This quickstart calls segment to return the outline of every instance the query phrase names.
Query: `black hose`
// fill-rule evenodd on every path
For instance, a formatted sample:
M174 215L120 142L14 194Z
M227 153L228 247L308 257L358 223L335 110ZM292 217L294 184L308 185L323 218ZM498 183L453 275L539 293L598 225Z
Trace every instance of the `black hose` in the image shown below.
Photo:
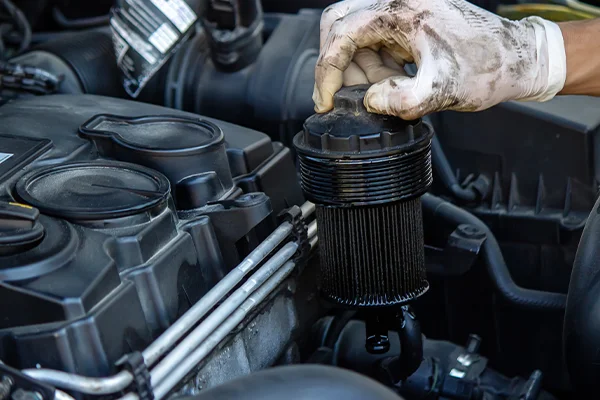
M18 52L21 53L30 47L32 36L32 32L31 27L27 19L22 11L10 0L0 0L0 3L9 14L14 21L15 25L22 35Z
M403 399L386 387L370 378L351 371L335 367L315 365L295 365L269 369L246 376L202 392L196 396L185 398L191 400L228 400L232 399L241 400L311 400L315 399L330 400L399 400Z
M327 330L325 338L322 345L333 350L335 344L338 340L341 333L350 320L352 320L356 314L356 310L345 310L336 315L335 315L328 329Z
M446 156L437 135L434 135L432 141L432 161L433 167L438 177L446 188L451 192L454 197L460 200L471 202L477 200L478 196L474 190L463 188L458 181Z
M110 21L110 15L105 15L90 17L74 19L69 19L64 15L60 9L54 7L52 11L52 15L59 26L64 29L85 29L108 25Z
M502 297L509 302L520 307L533 310L564 310L567 296L563 294L523 288L517 285L512 278L505 262L499 245L495 237L487 225L475 216L467 211L430 194L426 194L422 198L424 212L429 213L454 225L468 224L476 227L485 233L487 237L482 248L482 252L489 274L494 285Z
M600 199L598 199L589 216L584 229L576 255L570 280L564 324L563 341L564 355L571 382L577 391L582 394L597 393L600 389L600 354L598 350L600 346ZM589 396L582 396L578 398L584 398Z
M3 26L4 25L0 24L0 60L4 60L5 58L5 51L6 47L3 36L4 36L3 32Z
M395 377L404 380L416 372L423 362L423 340L420 325L413 312L409 306L403 306L402 311L401 325L397 327L398 334L400 339L401 349L400 355L396 360L397 366L393 369L397 372Z
M307 364L312 364L331 365L332 363L335 345L339 339L341 333L352 318L357 314L357 310L343 310L335 315L332 319L325 331L325 336L320 346L310 355L306 361Z

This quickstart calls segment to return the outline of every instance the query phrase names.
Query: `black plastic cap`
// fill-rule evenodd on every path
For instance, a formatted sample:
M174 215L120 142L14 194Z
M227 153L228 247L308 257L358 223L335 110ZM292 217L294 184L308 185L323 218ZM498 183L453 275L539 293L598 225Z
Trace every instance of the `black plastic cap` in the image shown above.
M165 205L170 195L169 181L158 172L137 165L110 161L95 162L69 163L35 170L21 178L16 185L16 195L22 202L34 206L44 214L74 221L106 220L139 214L154 208L159 208Z
M35 208L20 204L0 202L0 256L10 255L29 250L37 245L44 238L44 226L38 221L39 211Z
M232 190L234 186L225 146L224 132L209 120L168 115L132 117L102 114L95 116L80 127L80 134L94 142L101 156L147 167L162 173L169 179L178 209L189 209L200 208L210 201L220 199Z
M224 143L224 135L220 128L207 120L187 118L167 115L163 116L153 116L129 117L105 114L95 116L80 127L80 134L85 137L96 142L97 146L101 148L101 140L112 140L112 146L147 155L169 157L204 153Z
M294 143L299 152L326 158L335 158L341 155L358 158L384 155L405 150L409 151L420 144L424 145L431 139L432 131L430 127L419 120L409 121L394 117L369 113L364 105L364 97L370 85L358 85L343 88L334 95L334 109L327 113L313 115L305 121L304 130L295 137Z
M334 97L335 108L329 113L312 115L305 123L303 132L296 135L294 141L299 157L301 184L307 199L317 204L333 206L351 207L382 204L399 201L406 201L420 196L427 191L432 182L431 153L431 140L434 132L430 125L419 121L406 121L399 118L369 113L363 104L368 84L342 88Z

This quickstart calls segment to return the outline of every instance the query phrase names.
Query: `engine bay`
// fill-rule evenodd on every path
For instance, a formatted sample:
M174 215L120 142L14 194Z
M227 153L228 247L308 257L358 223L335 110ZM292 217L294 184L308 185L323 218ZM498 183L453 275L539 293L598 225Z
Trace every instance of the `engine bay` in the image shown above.
M40 1L41 15L25 1L5 6L13 24L0 34L0 400L151 399L271 399L290 398L522 400L570 399L597 392L597 316L598 166L596 155L600 99L581 96L558 97L547 103L508 102L478 113L441 112L413 122L367 113L362 103L366 88L352 85L336 94L334 111L314 116L312 94L319 47L319 20L327 1L270 2L154 0L106 1L87 7L69 1ZM143 37L145 27L129 28L145 18L155 20L161 35ZM154 46L146 55L135 46L135 34ZM174 20L169 7L178 7L181 20Z

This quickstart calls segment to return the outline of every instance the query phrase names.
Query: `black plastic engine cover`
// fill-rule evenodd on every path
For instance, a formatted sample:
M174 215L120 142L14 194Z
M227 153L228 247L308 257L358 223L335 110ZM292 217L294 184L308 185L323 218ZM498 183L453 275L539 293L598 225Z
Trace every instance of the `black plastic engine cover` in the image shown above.
M437 135L459 182L482 175L491 183L487 195L480 203L462 204L488 225L498 240L511 275L519 286L566 294L576 251L584 225L595 201L600 180L598 130L600 126L600 99L586 96L559 96L548 102L508 102L478 113L445 112L433 117ZM432 289L426 298L427 306L419 309L419 315L428 314L430 318L421 320L423 329L430 336L460 342L472 331L486 338L481 349L499 369L508 374L529 374L535 368L543 369L545 386L565 390L569 384L562 353L562 329L564 317L562 313L538 313L521 310L499 299L492 288L483 263L479 263L459 280L432 280ZM451 232L441 232L437 223L425 221L426 244L435 245L440 234L447 238ZM449 195L439 179L434 179L434 192L440 195ZM440 312L439 303L448 305Z
M115 371L115 362L125 353L143 349L213 286L276 227L276 215L286 207L304 202L290 151L259 132L222 122L152 105L90 95L61 95L26 99L0 107L0 283L0 359L14 368L47 367L90 376L103 376ZM116 116L112 127L124 138L128 124L141 120L161 123L148 130L136 125L137 134L115 145L80 127L102 115ZM205 139L181 141L181 125L159 125L165 122L183 121L185 134L205 133ZM178 148L192 142L190 149ZM144 151L152 154L146 161ZM177 187L177 204L173 199Z

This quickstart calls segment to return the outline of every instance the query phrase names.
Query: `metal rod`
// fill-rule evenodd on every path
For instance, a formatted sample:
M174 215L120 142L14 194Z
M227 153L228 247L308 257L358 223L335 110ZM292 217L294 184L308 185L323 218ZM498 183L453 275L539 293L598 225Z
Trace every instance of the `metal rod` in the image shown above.
M257 265L288 237L292 229L292 224L284 222L234 269L229 273L200 300L147 348L143 352L144 360L150 367L220 301ZM132 376L127 370L110 377L98 378L92 378L49 369L29 369L22 372L34 378L61 388L87 394L101 395L112 394L124 390L133 380Z
M152 387L157 387L160 382L168 376L172 374L173 369L183 362L194 349L207 338L258 288L288 261L294 254L298 248L298 244L291 242L284 246L270 259L262 266L247 280L245 284L228 296L226 300L201 323L180 343L162 360L150 371Z
M311 215L315 210L315 204L312 203L307 201L301 206L301 210L303 218L305 218Z
M123 371L113 376L104 378L94 378L77 375L55 370L45 369L26 369L21 372L33 378L60 388L87 394L96 395L103 395L112 394L123 390L129 386L133 379L132 375L127 371Z
M120 400L139 400L139 396L135 393L131 392L124 395L124 396L119 399Z
M317 223L318 222L314 221L310 223L307 229L307 234L309 239L315 237L317 234Z
M146 349L142 353L147 366L152 366L183 336L239 283L253 269L260 263L278 246L288 237L292 230L292 225L285 221L264 241L235 268L216 285L197 303L181 317ZM111 377L93 378L47 369L31 369L23 371L38 380L66 389L83 393L100 395L116 393L125 389L131 383L133 378L128 371L123 371ZM303 217L309 217L315 210L315 205L306 201L301 207ZM315 221L309 227L309 239L312 225L316 226ZM314 246L312 239L310 246Z
M235 329L256 306L261 304L289 275L295 267L294 261L288 261L227 318L206 340L172 369L163 381L155 388L154 395L156 400L161 400L191 371L213 350L218 346L221 341Z
M66 393L60 390L56 389L55 388L54 400L75 400L73 397Z
M147 348L142 353L147 366L153 366L159 358L162 356L185 334L220 301L258 264L280 244L287 238L292 229L292 225L288 222L284 222L264 241L234 269L231 271L191 308Z
M310 246L312 250L317 244L318 242L318 237L316 236L310 239Z

